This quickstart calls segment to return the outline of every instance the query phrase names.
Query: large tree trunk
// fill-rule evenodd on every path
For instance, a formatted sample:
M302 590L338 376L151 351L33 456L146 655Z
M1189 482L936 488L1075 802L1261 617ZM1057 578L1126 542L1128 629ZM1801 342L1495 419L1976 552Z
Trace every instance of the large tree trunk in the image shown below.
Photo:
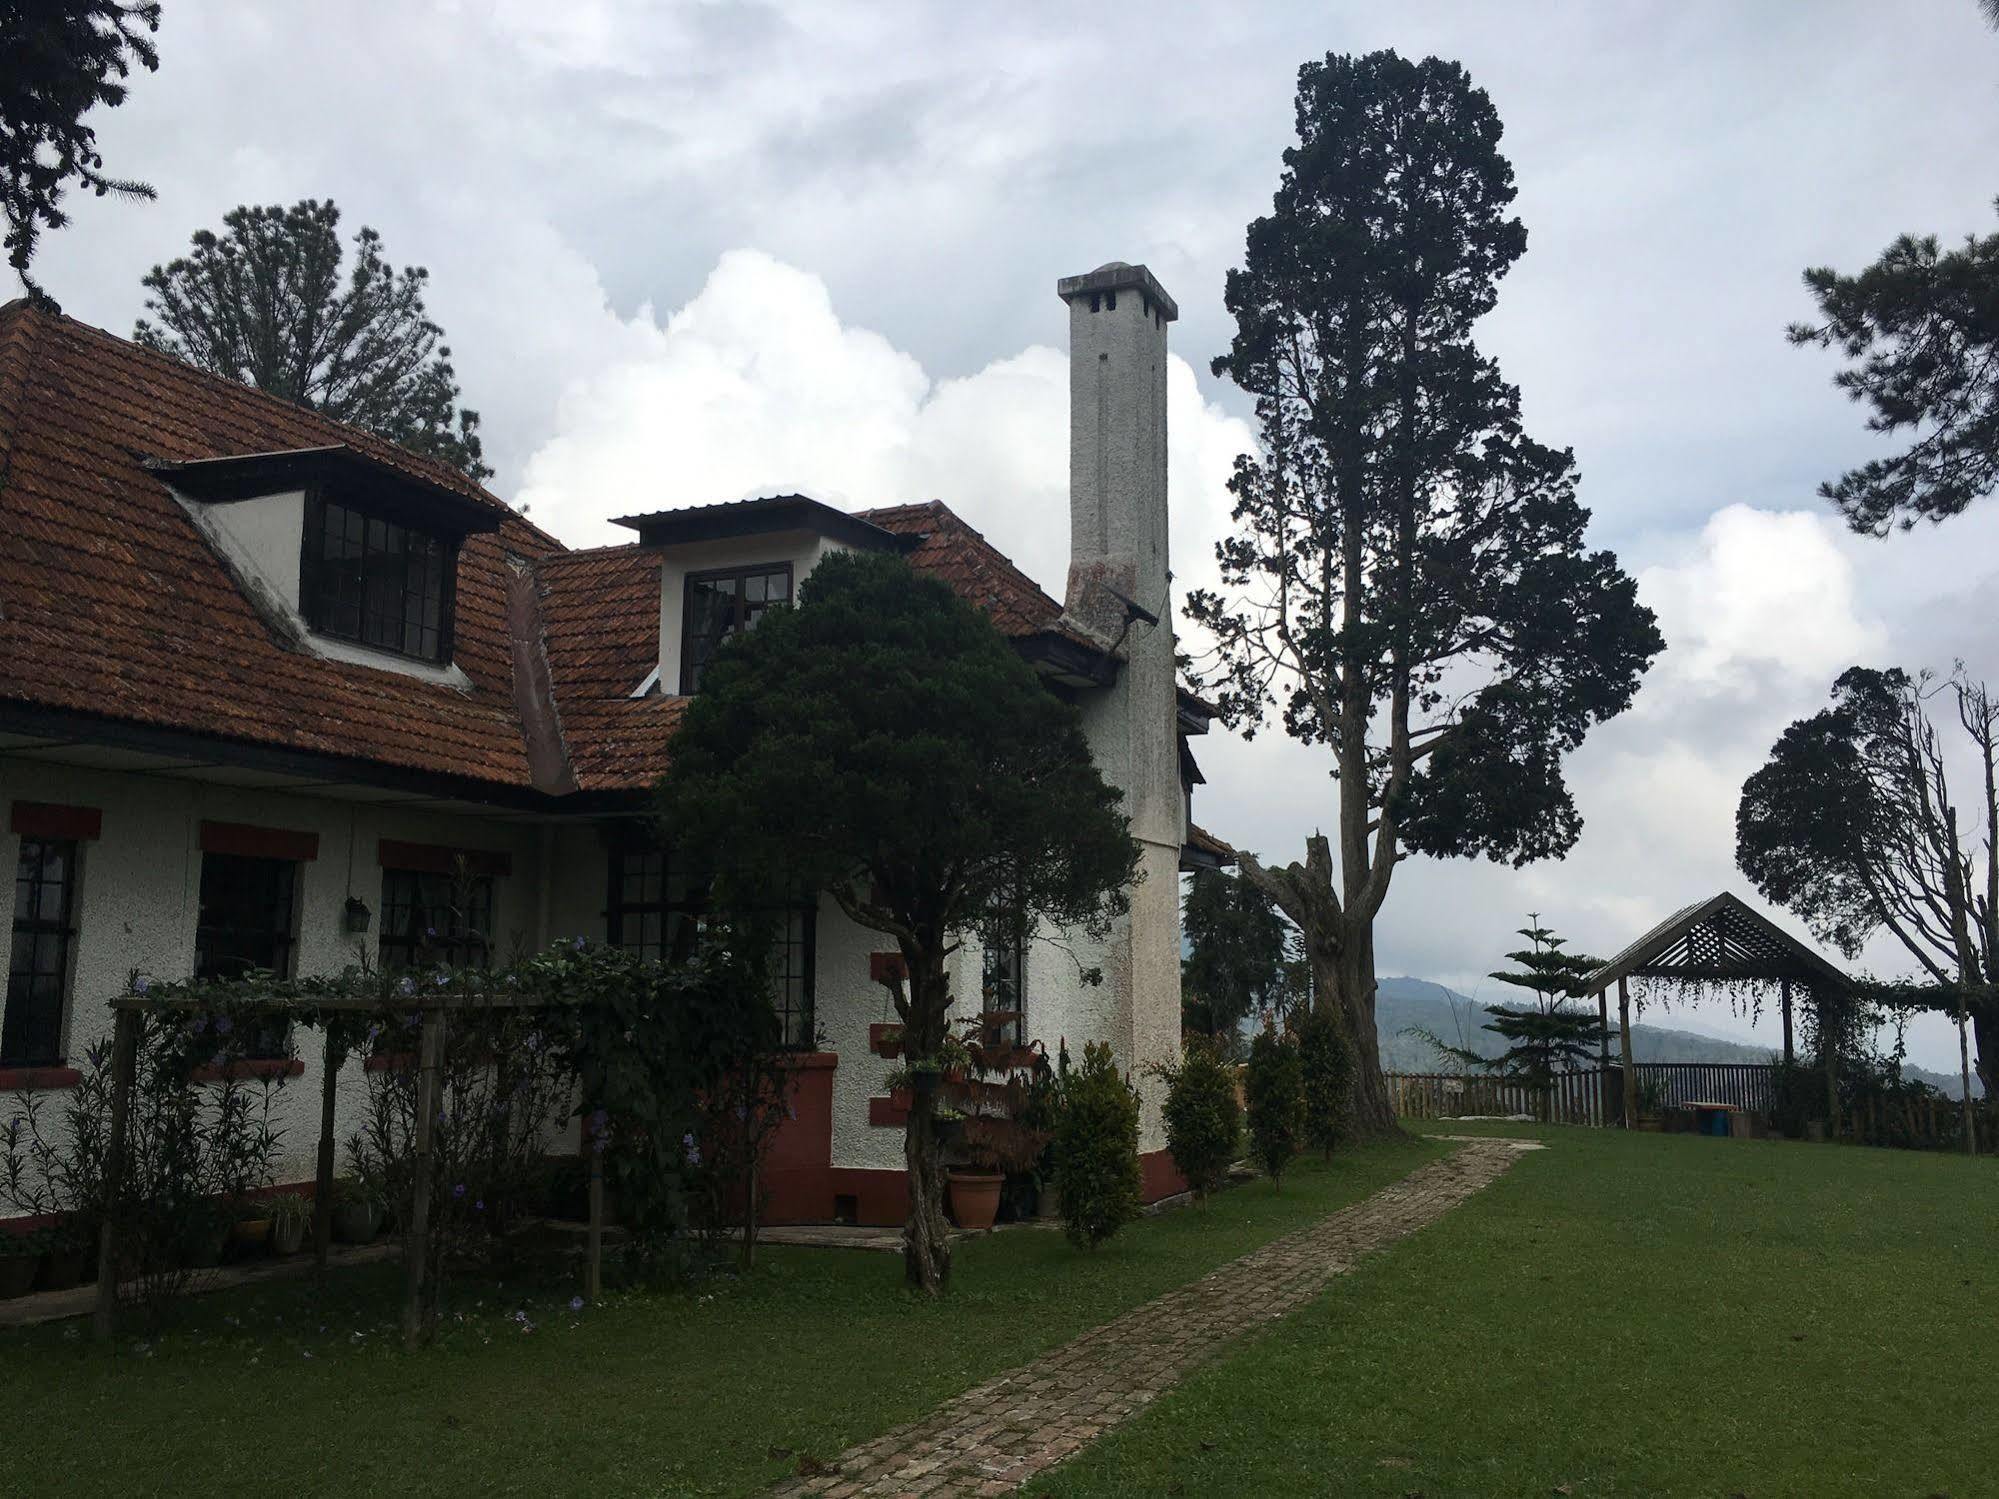
M1351 1107L1352 1128L1360 1139L1378 1138L1399 1133L1399 1127L1383 1073L1375 1012L1376 976L1371 921L1351 927L1333 969L1334 990L1346 1024L1354 1060Z
M912 1099L905 1132L905 1156L908 1174L909 1210L904 1236L906 1283L932 1296L942 1291L951 1272L948 1228L943 1209L944 1170L936 1110L940 1080L933 1072L926 1087L912 1087ZM914 1077L922 1074L918 1063L934 1063L944 1042L949 995L940 956L928 949L913 951L905 945L904 954L908 977L907 1012L904 1017L904 1055Z
M1989 1102L1999 1098L1999 1070L1999 1007L1986 1000L1971 1009L1972 1037L1976 1048L1974 1071L1982 1086L1985 1099Z

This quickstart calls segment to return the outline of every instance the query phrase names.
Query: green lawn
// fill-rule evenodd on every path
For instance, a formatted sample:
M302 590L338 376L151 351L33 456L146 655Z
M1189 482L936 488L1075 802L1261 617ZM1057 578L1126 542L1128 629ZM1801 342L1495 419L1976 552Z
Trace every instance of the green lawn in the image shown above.
M623 1293L571 1315L566 1288L464 1287L438 1347L411 1357L396 1349L394 1266L341 1274L323 1304L302 1282L190 1301L178 1330L150 1344L123 1338L115 1358L94 1353L76 1323L0 1334L0 1364L8 1383L0 1445L0 1494L20 1475L34 1475L33 1490L94 1494L742 1494L793 1471L800 1453L824 1457L925 1411L962 1389L1332 1209L1370 1193L1440 1153L1436 1144L1408 1142L1298 1171L1279 1196L1262 1182L1226 1193L1205 1211L1179 1210L1134 1225L1095 1254L1074 1251L1058 1233L1022 1229L960 1247L952 1293L928 1305L902 1291L897 1257L826 1250L767 1250L751 1278L713 1280L687 1293Z
M1999 1163L1943 1155L1566 1129L1526 1130L1550 1143L1452 1215L1337 1281L1313 1304L1206 1370L1035 1488L1047 1495L1655 1496L1993 1495L1999 1484Z

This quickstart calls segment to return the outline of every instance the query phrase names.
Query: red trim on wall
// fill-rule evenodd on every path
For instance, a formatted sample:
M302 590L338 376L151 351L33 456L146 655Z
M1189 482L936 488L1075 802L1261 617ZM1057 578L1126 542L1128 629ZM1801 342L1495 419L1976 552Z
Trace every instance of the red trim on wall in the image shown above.
M911 1100L909 1090L897 1089L887 1096L872 1097L868 1100L869 1124L876 1127L903 1127L907 1122Z
M251 857L311 861L318 857L319 835L313 832L271 828L247 824L202 820L199 829L199 846L202 852Z
M838 1064L838 1054L833 1052L798 1052L782 1054L774 1062L779 1069L799 1071L834 1070Z
M869 953L870 977L872 982L885 984L906 978L906 964L901 952L873 952Z
M395 1071L399 1072L411 1070L417 1064L417 1054L412 1052L374 1053L363 1060L363 1072L372 1073Z
M301 1076L305 1068L301 1059L270 1058L266 1059L238 1059L219 1066L208 1065L196 1068L190 1073L190 1080L196 1083L215 1083L228 1080L263 1079L282 1077L288 1078Z
M890 1059L900 1057L900 1042L902 1027L899 1022L883 1023L871 1023L869 1027L869 1051L875 1055Z
M481 876L507 876L512 874L511 854L507 852L417 843L384 838L378 841L378 861L381 868L447 875L457 872L457 859L462 857L468 873Z
M1189 1190L1187 1181L1174 1164L1169 1150L1160 1150L1140 1155L1142 1180L1141 1193L1143 1202L1151 1203Z
M0 1093L64 1090L79 1087L82 1079L80 1069L68 1066L42 1066L0 1069Z
M10 824L12 833L25 837L94 840L101 836L102 809L87 806L54 804L18 800L12 803Z

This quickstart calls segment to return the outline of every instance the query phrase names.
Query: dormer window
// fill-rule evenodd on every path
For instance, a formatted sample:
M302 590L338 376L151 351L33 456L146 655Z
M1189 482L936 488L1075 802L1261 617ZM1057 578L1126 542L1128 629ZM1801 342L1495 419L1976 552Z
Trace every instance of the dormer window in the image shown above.
M431 662L445 661L450 655L452 584L456 546L447 539L313 493L307 497L300 580L301 610L309 628L319 634Z
M686 579L680 684L683 694L698 691L702 672L720 644L731 635L753 628L770 608L790 604L792 595L792 567L786 563L692 573Z

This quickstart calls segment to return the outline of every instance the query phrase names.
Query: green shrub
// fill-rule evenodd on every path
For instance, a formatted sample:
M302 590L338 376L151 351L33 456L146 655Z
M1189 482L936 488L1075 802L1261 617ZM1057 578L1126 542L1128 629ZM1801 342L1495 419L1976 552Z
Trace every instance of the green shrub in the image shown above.
M1246 1075L1247 1112L1253 1155L1273 1179L1280 1183L1284 1168L1296 1154L1303 1138L1305 1113L1300 1048L1294 1041L1268 1029L1255 1036Z
M1330 1011L1314 1007L1305 1010L1297 1028L1304 1112L1304 1141L1328 1158L1345 1137L1349 1127L1352 1072L1352 1057L1341 1022Z
M1107 1044L1088 1043L1081 1067L1072 1073L1064 1069L1055 1144L1056 1182L1065 1229L1073 1244L1093 1249L1138 1215L1141 1199L1141 1175L1138 1153L1139 1100L1136 1090L1118 1074Z
M1201 1037L1189 1037L1179 1065L1158 1068L1155 1073L1168 1087L1162 1115L1170 1154L1198 1199L1204 1199L1223 1184L1228 1168L1240 1151L1241 1111L1236 1092L1235 1073L1218 1046Z

